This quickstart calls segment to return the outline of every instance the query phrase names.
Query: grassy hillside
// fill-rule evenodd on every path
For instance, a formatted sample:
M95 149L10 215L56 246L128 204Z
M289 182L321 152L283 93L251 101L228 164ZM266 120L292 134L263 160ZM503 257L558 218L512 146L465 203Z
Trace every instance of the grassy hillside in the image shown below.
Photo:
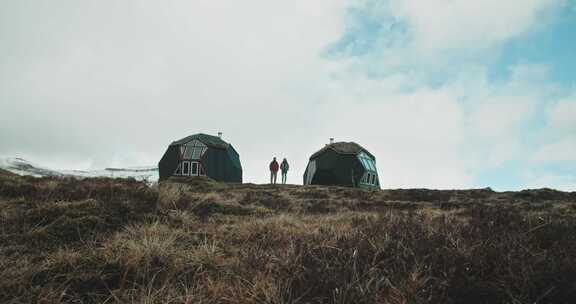
M485 189L462 191L401 190L367 191L347 188L255 185L226 185L203 179L191 181L175 179L151 188L140 182L116 179L75 179L30 178L0 173L0 303L376 303L576 303L576 193L565 193L547 189L501 193Z
M0 176L15 176L15 174L11 172L7 171L3 169L0 169Z

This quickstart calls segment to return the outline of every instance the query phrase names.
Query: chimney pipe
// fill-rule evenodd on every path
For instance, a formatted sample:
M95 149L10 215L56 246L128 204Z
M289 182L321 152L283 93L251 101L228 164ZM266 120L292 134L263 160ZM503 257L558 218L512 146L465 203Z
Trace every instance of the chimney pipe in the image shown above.
M218 132L218 137L221 138L222 138L222 132Z
M334 142L334 138L330 138L330 144L333 144Z

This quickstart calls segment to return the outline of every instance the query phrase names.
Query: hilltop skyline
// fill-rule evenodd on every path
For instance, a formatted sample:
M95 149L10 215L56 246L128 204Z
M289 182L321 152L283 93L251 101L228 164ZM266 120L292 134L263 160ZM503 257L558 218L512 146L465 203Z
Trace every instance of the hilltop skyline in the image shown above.
M322 0L318 1L137 1L59 1L0 1L0 157L21 157L57 169L80 169L156 165L171 141L196 133L222 134L225 140L232 143L241 156L245 182L264 183L268 180L268 164L272 157L287 157L292 167L287 181L300 184L309 157L330 140L359 142L376 156L382 188L492 188L499 191L546 187L576 191L576 46L576 6L569 1L528 0L520 1L419 1L415 0L365 1Z

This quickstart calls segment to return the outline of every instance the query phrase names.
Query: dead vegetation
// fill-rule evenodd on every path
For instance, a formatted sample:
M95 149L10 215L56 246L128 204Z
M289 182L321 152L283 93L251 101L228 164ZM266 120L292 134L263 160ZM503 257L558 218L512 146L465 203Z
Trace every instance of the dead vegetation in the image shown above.
M573 303L576 299L576 194L546 189L501 193L486 189L460 191L406 190L367 191L347 188L310 186L226 185L204 179L188 180L174 179L153 188L132 180L27 178L0 174L0 303Z

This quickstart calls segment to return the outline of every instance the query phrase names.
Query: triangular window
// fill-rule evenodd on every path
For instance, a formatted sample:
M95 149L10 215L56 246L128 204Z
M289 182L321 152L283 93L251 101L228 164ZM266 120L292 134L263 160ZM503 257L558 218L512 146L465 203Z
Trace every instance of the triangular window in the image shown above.
M181 147L185 147L185 151L182 155L182 159L191 160L199 160L204 154L207 151L208 147L201 142L197 140L192 140L194 141L189 142Z

